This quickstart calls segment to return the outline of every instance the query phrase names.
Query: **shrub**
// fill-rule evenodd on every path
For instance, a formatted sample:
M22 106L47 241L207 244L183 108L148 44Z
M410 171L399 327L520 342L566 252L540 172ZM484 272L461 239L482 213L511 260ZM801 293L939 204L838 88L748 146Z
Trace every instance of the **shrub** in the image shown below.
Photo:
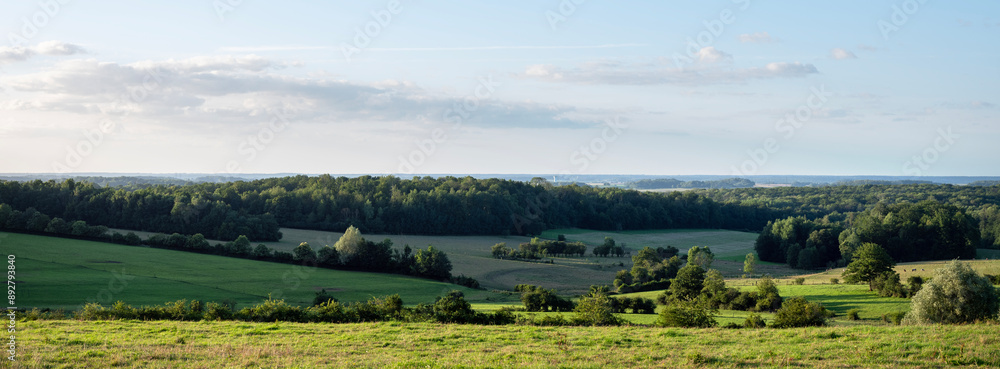
M750 314L743 323L743 327L748 328L762 328L766 327L766 323L760 315L756 314Z
M570 322L564 318L562 314L556 315L549 315L543 316L539 319L533 321L533 325L544 326L565 326L570 324Z
M306 308L305 313L308 321L315 322L340 323L349 321L349 317L342 305L333 299L329 299L320 303L320 304Z
M805 281L805 278L803 277L799 277L794 280L794 284L797 285L803 285Z
M772 326L776 328L787 328L813 326L821 326L825 325L828 314L826 310L821 304L809 302L802 297L793 297L783 302L782 307L776 313Z
M222 303L210 302L206 304L206 310L203 316L203 320L231 320L234 316L232 306Z
M830 283L833 284L839 284L839 279L837 278L830 278Z
M623 322L614 315L612 301L607 295L601 294L582 297L574 310L576 314L573 319L573 323L583 325L603 326L604 325L619 325Z
M660 312L656 325L664 327L691 327L702 328L713 327L717 325L712 312L691 302L678 301L666 306Z
M852 309L847 312L847 316L848 320L852 320L857 321L855 320L860 320L859 314L860 310L858 309Z
M283 300L269 299L262 303L248 308L241 309L236 315L240 320L259 322L271 322L280 321L299 322L303 321L304 314L303 310L296 306L289 305Z
M977 273L967 264L954 260L941 269L936 270L933 278L924 284L920 290L913 298L910 311L906 316L905 320L907 324L920 324L943 323L949 324L973 322L995 318L997 314L1000 303L996 290L988 280Z
M84 305L82 309L76 313L77 319L84 320L103 320L110 319L111 315L110 311L99 303L89 303Z

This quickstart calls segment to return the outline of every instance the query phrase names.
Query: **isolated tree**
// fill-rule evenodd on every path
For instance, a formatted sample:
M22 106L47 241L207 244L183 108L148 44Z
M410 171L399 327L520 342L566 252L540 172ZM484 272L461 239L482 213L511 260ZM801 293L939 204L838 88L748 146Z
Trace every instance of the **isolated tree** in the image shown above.
M350 226L336 243L334 246L340 255L345 260L350 260L359 252L359 248L362 242L364 241L360 232L356 227Z
M904 323L911 324L920 324L943 323L947 324L968 323L996 318L1000 304L996 290L988 279L978 274L967 264L957 260L953 260L940 269L936 270L933 278L926 282L913 298L911 304L911 309L904 319Z
M754 253L748 253L745 258L743 272L748 276L752 278L754 272L756 267L757 261L756 257Z
M707 246L702 247L698 246L694 246L689 249L688 253L688 257L687 261L688 265L697 265L704 269L709 269L714 259L714 255L711 251Z
M879 245L872 243L864 243L854 252L853 259L843 272L843 276L846 282L851 283L856 283L865 282L869 284L870 291L873 290L872 281L881 274L885 272L890 272L895 265L895 263L886 251Z
M232 253L236 255L251 255L251 247L250 242L245 235L241 235L232 243ZM204 239L202 235L202 240Z
M293 260L297 261L308 262L315 262L317 256L315 252L307 242L303 242L293 250Z

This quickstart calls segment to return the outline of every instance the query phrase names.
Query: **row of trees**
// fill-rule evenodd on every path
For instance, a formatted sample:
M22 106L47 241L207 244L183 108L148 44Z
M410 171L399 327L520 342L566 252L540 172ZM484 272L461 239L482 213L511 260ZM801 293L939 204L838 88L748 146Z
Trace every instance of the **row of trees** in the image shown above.
M323 175L315 177L300 176L235 182L129 188L100 188L89 182L63 181L0 182L0 200L22 211L31 206L49 215L113 227L165 233L202 234L214 239L233 239L242 233L255 241L272 241L280 238L278 226L321 230L342 231L353 224L365 232L419 234L538 234L546 228L573 227L603 230L690 228L758 229L776 215L764 207L722 204L693 193L649 193L611 188L599 189L571 185L555 187L543 181L531 183L496 179L457 178L453 177L401 179L393 176L348 178Z
M518 249L516 250L507 246L506 243L498 243L491 247L491 253L494 258L503 259L539 259L551 256L584 256L588 247L583 242L568 242L563 239L554 241L552 240L542 240L536 237L529 242L519 244Z
M977 246L981 245L979 228L976 219L958 207L928 200L917 203L884 204L880 203L865 211L851 214L844 219L834 221L830 219L809 220L802 216L773 221L766 225L756 241L755 248L761 260L786 263L793 268L812 269L844 265L851 260L854 252L865 243L873 243L882 246L894 260L901 262L958 258L975 258Z
M956 207L977 221L980 236L978 248L1000 248L1000 185L986 183L980 186L965 186L941 184L869 185L841 185L837 186L757 188L695 191L721 204L738 205L746 207L765 207L778 215L771 219L801 216L811 220L825 219L832 222L845 220L850 213L859 213L875 207L880 203L886 206L907 203L915 204L927 200Z
M0 202L0 230L6 231L23 232L101 241L134 246L145 245L153 247L285 263L302 263L308 265L330 268L403 274L439 280L452 280L471 287L478 287L478 282L467 277L454 278L451 274L452 266L447 254L429 245L426 250L412 250L408 244L401 251L394 248L391 240L387 239L377 243L364 239L357 228L350 227L334 246L327 245L315 251L307 242L303 242L291 252L273 250L262 243L253 248L247 235L239 235L233 242L210 244L204 235L198 233L188 236L177 233L169 234L154 234L143 240L133 232L123 234L109 230L106 226L92 226L81 220L69 222L57 217L53 218L31 207L22 212Z

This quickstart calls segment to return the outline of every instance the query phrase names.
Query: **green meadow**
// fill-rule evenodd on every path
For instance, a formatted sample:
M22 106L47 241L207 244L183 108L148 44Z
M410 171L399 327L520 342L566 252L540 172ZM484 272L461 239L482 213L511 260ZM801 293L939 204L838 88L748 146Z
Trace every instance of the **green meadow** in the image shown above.
M120 300L133 305L156 305L180 299L196 299L206 301L231 300L241 306L258 303L269 296L286 300L293 304L311 304L316 292L325 289L341 301L359 301L378 296L397 294L408 304L432 303L436 297L455 289L461 290L472 300L484 301L510 299L506 295L471 289L447 283L398 275L333 270L152 248L1 232L0 249L4 255L14 255L18 282L16 294L19 307L32 307L74 309L89 301L107 304Z
M20 322L18 362L3 361L2 368L108 368L112 367L271 368L351 367L378 368L495 368L500 367L555 368L720 367L724 368L779 367L855 368L860 367L1000 367L1000 326L993 324L946 326L855 326L785 329L672 329L628 326L616 327L584 327L484 326L386 322L382 323L340 324L138 321L92 321L57 320Z

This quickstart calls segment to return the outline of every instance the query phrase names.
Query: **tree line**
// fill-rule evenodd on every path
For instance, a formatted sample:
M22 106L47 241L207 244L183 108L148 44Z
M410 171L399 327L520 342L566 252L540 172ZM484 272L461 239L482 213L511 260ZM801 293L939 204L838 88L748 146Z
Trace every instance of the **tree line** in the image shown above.
M220 183L202 183L186 185L159 185L135 189L101 188L89 182L38 180L27 182L0 181L0 200L21 211L31 207L56 217L84 220L91 224L161 233L202 234L215 239L233 239L242 234L255 241L272 241L280 238L279 226L340 232L352 225L367 233L443 235L466 235L539 234L547 228L572 227L601 230L659 229L672 228L721 228L755 230L777 215L765 207L723 204L694 193L648 193L614 188L598 189L573 185L556 187L544 182L529 183L506 180L445 177L402 179L392 176L351 178L322 175L317 177L300 176Z
M261 243L254 248L246 235L239 235L233 242L210 244L204 235L197 233L192 235L172 234L152 234L144 240L133 232L121 233L102 225L93 226L82 220L68 221L58 217L53 218L31 207L23 212L14 209L8 204L0 203L0 230L108 242L132 246L147 246L152 247L284 263L294 263L325 268L402 274L432 279L449 281L472 288L479 288L479 282L467 276L451 276L452 265L446 254L430 245L425 249L412 250L408 244L401 250L394 248L392 240L386 239L378 243L364 239L357 228L350 227L334 246L326 245L316 250L305 241L290 252L274 250Z
M785 218L768 223L757 238L755 248L761 260L774 262L785 263L794 268L809 269L844 266L852 260L853 253L864 243L874 243L884 248L893 260L900 262L962 258L967 259L976 257L976 248L981 245L979 225L976 219L961 208L927 199L918 203L876 204L869 209L840 218L825 217L817 220L810 220L802 216Z

